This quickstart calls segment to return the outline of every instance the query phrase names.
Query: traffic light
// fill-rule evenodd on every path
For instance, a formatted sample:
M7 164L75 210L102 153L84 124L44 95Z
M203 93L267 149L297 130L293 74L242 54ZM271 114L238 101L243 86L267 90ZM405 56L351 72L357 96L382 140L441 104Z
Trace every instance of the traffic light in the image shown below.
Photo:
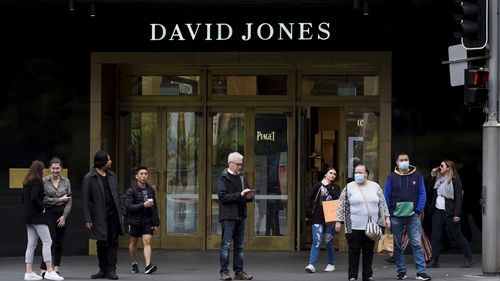
M461 22L456 24L453 33L455 37L461 39L462 44L465 48L470 50L477 49L483 49L488 42L488 0L455 0L456 2L455 10L453 14L454 19Z
M483 69L465 69L464 98L464 104L469 105L483 105L486 103L488 96L488 84L489 72Z

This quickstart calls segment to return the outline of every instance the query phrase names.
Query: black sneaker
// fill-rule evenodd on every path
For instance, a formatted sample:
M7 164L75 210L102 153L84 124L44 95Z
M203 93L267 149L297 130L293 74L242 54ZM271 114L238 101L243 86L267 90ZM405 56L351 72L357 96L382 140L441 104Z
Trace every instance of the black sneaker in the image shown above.
M426 262L426 267L429 268L438 268L440 267L438 261L437 261L433 259L431 259L427 264Z
M139 273L138 263L137 265L137 263L133 263L131 266L131 273Z
M397 276L397 279L400 280L405 280L407 277L406 272L399 272Z
M145 274L150 274L156 271L157 270L157 266L153 264L150 264L146 266L145 269Z
M431 280L431 278L427 273L423 272L419 273L416 274L416 279L419 280L425 280L423 281Z
M463 264L460 265L460 268L470 268L473 264L474 266L474 261L471 259L465 259L463 263Z
M107 273L103 272L104 271L100 271L96 273L91 275L90 278L93 279L103 279L107 278Z

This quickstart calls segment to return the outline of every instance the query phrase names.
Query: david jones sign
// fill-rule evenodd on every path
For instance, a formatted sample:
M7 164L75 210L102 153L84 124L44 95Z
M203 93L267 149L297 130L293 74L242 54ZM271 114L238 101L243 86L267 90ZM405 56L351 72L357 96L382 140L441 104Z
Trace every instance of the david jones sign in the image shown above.
M328 40L331 35L331 24L328 22L322 22L318 24L314 24L310 22L300 22L296 23L245 23L242 29L242 34L235 34L233 27L227 23L191 23L177 24L168 26L158 23L150 23L150 41L160 41L164 40L173 41L199 40L212 41L223 41L232 39L234 37L239 37L242 41L259 40L300 40L304 41L311 40Z

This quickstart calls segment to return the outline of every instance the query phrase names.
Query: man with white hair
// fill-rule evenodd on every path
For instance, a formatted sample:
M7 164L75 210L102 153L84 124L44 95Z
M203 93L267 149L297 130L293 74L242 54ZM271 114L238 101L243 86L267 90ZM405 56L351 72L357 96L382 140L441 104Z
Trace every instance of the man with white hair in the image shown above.
M237 152L234 152L228 155L228 168L223 171L216 184L219 203L219 220L221 224L222 232L222 236L220 250L220 267L221 280L232 280L228 270L230 247L232 241L234 250L233 269L235 273L234 280L252 280L252 276L243 271L244 260L243 255L244 239L247 210L246 203L253 200L254 195L242 173L243 167L243 155Z

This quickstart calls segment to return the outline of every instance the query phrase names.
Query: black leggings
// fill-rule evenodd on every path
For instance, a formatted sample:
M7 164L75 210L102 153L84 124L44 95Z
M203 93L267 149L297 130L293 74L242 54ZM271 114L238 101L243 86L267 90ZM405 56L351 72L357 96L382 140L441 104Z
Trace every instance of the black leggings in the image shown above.
M49 223L48 224L49 229L52 240L52 245L51 249L53 266L60 266L61 259L63 250L63 244L66 232L66 224L62 227L58 227L58 223L57 220L63 215L64 209L64 205L58 205L46 209L47 211L47 215ZM42 261L40 267L42 270L46 270L46 264Z
M373 272L372 268L372 264L374 253L374 241L367 237L364 230L352 230L351 234L347 235L348 247L348 263L349 261L348 270L348 279L353 278L358 278L358 274L359 266L360 255L362 254L362 279L367 280L372 276Z

